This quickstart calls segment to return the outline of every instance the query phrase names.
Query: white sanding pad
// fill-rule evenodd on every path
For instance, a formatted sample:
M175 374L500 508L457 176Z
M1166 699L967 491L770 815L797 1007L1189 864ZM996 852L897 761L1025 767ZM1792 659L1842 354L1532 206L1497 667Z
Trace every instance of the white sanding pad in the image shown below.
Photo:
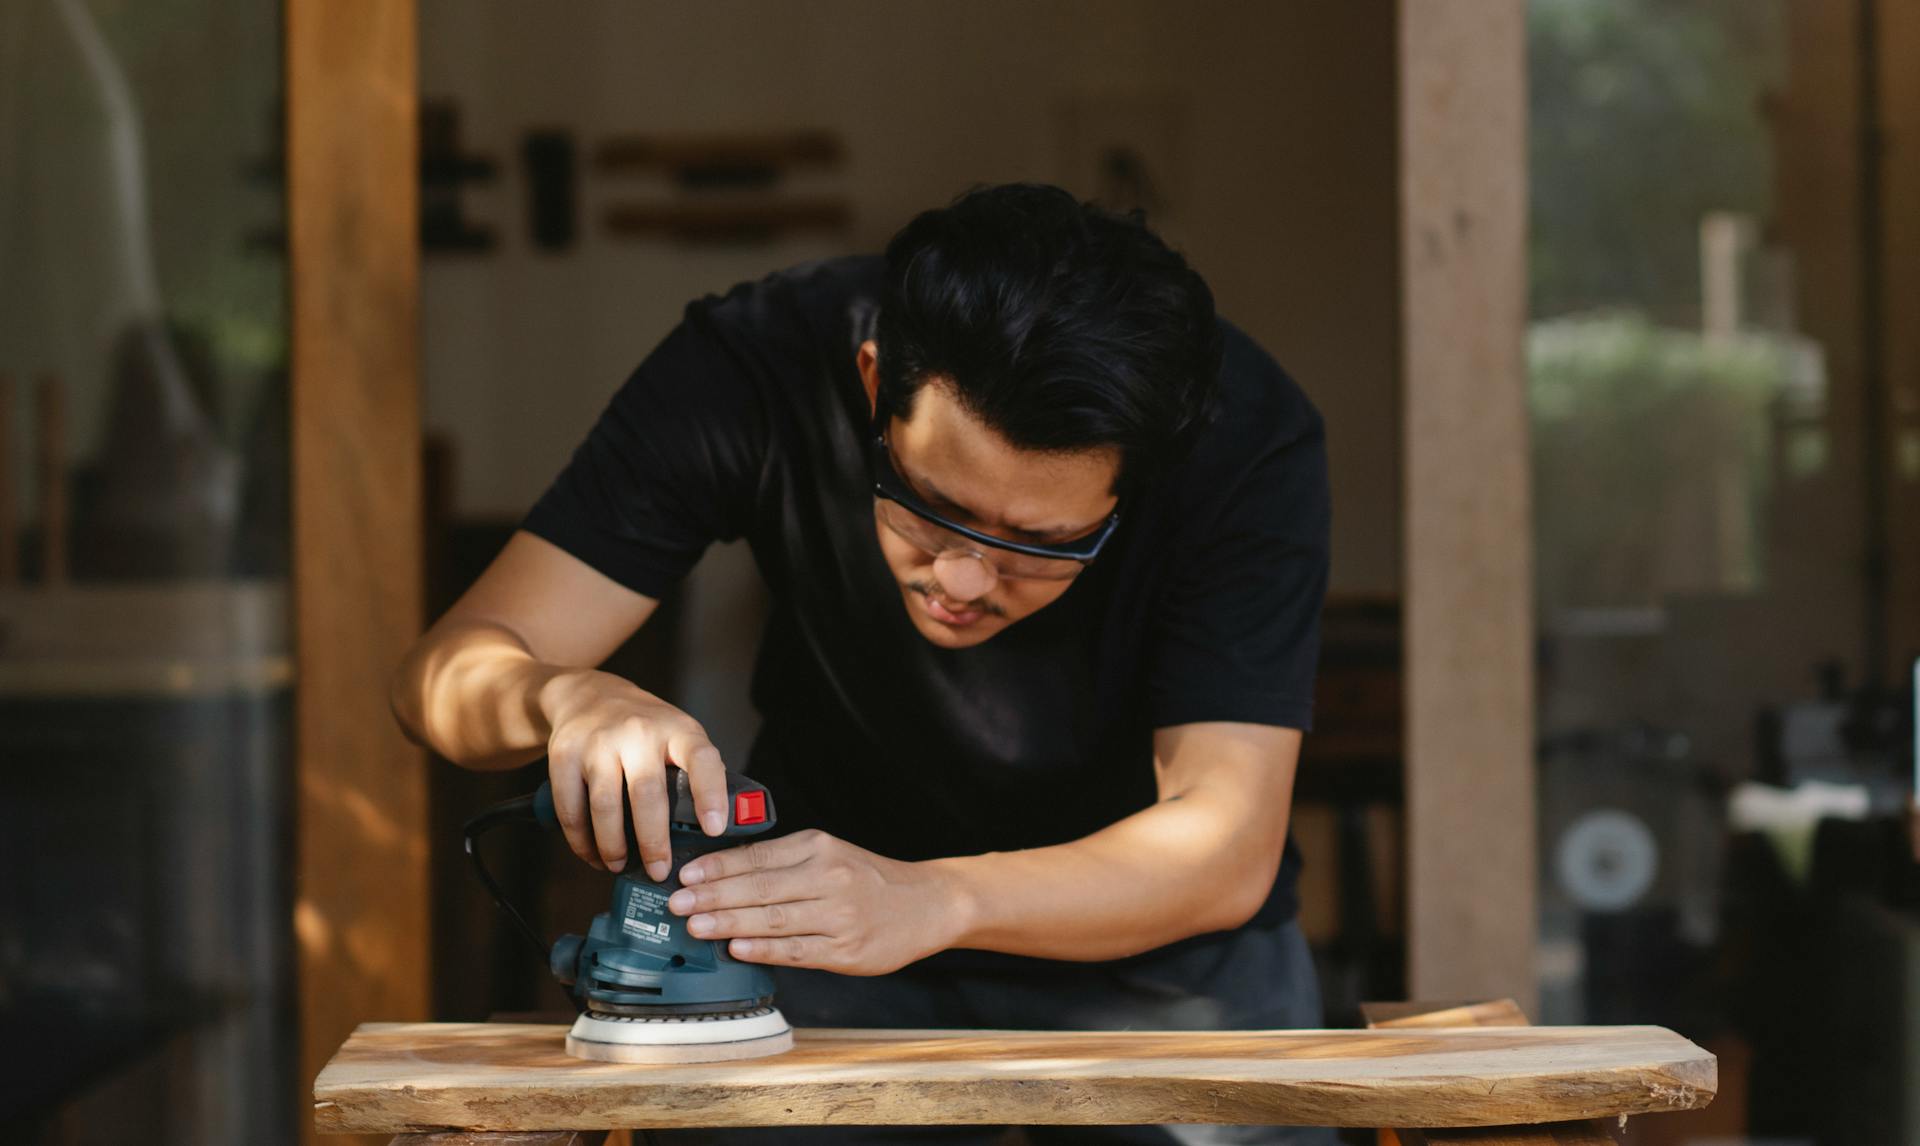
M750 1013L719 1016L646 1017L581 1014L566 1037L566 1050L571 1056L596 1061L622 1063L688 1063L740 1060L782 1053L793 1048L792 1030L777 1008L767 1007Z

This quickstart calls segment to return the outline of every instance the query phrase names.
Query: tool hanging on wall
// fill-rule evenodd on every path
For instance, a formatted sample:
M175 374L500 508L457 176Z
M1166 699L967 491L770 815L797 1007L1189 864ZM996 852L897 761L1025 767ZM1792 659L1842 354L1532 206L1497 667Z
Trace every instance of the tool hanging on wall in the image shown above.
M666 907L686 862L775 827L774 801L763 784L728 772L728 824L722 835L708 837L699 825L687 774L676 767L669 769L671 868L665 881L653 882L637 862L615 878L610 910L595 917L586 935L564 935L551 946L506 896L485 866L477 843L488 831L511 822L557 828L550 784L544 783L535 793L504 802L473 817L464 828L466 851L478 876L519 933L536 948L560 983L568 987L581 1012L566 1039L567 1053L589 1060L634 1063L679 1063L745 1059L780 1053L792 1048L792 1029L774 1005L772 976L762 967L733 960L724 941L695 939ZM629 808L627 817L628 855L639 855Z

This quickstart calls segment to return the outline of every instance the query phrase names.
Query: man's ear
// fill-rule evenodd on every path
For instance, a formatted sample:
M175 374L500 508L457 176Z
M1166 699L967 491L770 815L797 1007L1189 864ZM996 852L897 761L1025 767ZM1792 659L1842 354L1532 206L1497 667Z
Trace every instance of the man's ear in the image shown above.
M877 369L877 343L869 338L860 344L857 354L857 367L868 399L870 413L877 413L877 392L879 381Z

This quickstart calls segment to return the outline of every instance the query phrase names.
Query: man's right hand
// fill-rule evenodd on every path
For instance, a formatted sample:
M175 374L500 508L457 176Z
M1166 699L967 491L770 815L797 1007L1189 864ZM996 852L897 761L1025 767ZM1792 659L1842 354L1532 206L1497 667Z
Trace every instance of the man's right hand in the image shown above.
M720 754L694 718L624 679L598 670L582 669L559 672L540 688L537 701L552 729L548 745L549 771L556 815L571 849L590 866L620 872L629 860L623 812L630 801L641 861L651 879L664 881L670 869L668 764L687 771L701 825L710 837L723 833L728 821L726 770Z
M623 810L630 797L635 838L649 874L660 880L671 869L666 767L673 763L687 772L704 829L711 835L725 831L729 812L722 759L696 720L623 678L595 670L653 614L659 601L615 582L548 541L521 530L444 616L409 650L390 682L393 710L407 736L464 767L489 770L521 767L546 751L557 816L573 851L592 866L621 871L630 860Z

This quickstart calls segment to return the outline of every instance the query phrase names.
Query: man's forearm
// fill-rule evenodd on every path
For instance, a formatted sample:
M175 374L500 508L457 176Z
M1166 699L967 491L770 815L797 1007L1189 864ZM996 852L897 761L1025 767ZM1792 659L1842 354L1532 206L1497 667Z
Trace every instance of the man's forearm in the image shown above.
M1125 957L1193 935L1240 926L1260 907L1277 872L1284 829L1221 838L1222 816L1197 794L1158 803L1080 840L1042 848L926 861L949 890L958 936L947 945L1048 958L1089 961Z
M542 705L542 695L567 669L538 662L524 644L506 628L482 622L464 622L419 645L396 672L391 699L396 716L409 737L464 767L486 770L515 767L539 756L546 748L552 725Z

